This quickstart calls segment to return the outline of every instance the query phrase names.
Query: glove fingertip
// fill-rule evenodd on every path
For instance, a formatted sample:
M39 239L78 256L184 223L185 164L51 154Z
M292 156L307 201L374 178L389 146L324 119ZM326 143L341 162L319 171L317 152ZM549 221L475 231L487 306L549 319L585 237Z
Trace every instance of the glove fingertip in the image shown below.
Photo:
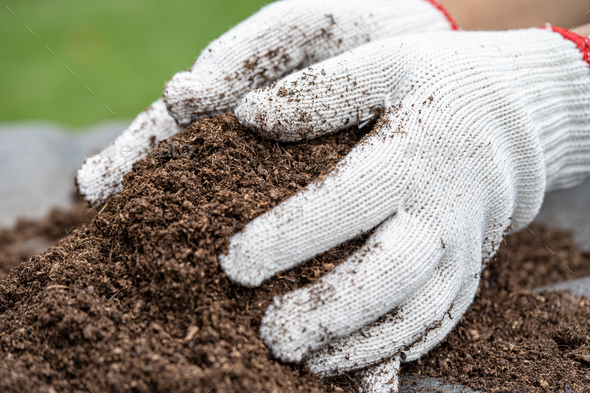
M287 106L279 102L273 103L272 92L267 91L273 88L262 90L256 90L249 93L241 100L235 110L235 114L243 125L257 132L264 138L284 142L294 142L306 139L305 133L300 132L296 132L292 129L294 122L289 120L283 112L287 110Z
M362 380L359 392L364 393L399 393L399 381L400 359L399 355L393 358L386 360L379 364L368 368L362 372Z
M251 251L249 247L241 242L241 233L237 233L230 241L230 245L228 254L220 254L218 257L218 262L230 280L244 286L252 288L260 286L266 280L274 275L273 271L261 265L255 260L255 256Z
M186 126L190 124L192 120L192 114L197 104L192 97L201 97L198 95L194 94L196 90L195 79L194 75L189 72L178 72L166 84L163 95L163 99L169 113L179 125ZM191 109L191 102L193 107Z

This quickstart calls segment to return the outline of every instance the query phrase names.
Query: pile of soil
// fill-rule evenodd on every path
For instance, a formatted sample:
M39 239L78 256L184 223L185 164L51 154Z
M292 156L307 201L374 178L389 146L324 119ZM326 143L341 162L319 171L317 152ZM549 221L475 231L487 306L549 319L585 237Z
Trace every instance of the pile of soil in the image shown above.
M258 336L259 321L273 296L313 282L347 256L347 252L362 245L364 239L356 239L325 254L292 271L275 277L258 289L243 288L228 281L217 263L217 255L227 251L228 239L245 224L327 172L364 136L357 128L301 144L280 144L264 140L242 128L232 114L197 122L169 141L162 142L126 176L124 192L109 201L91 223L76 225L63 240L13 269L0 286L0 391L90 392L290 392L357 391L355 373L322 382L302 367L276 362ZM568 234L533 226L528 230L508 237L506 245L484 273L477 299L457 328L436 349L417 362L403 367L405 373L433 376L490 391L589 391L590 341L587 314L590 302L565 293L532 295L531 288L590 274L590 258L580 253ZM55 227L55 239L71 225L53 218L37 224L25 223L13 233L3 232L0 253L28 239L23 233L44 233ZM15 256L11 261L25 258L26 251Z
M325 391L325 386L319 379L299 366L283 365L273 359L258 336L259 321L274 295L308 283L330 269L337 260L343 260L351 247L342 246L289 273L272 279L261 288L253 290L231 283L224 275L217 262L217 255L227 251L229 237L248 222L332 169L362 137L362 131L352 130L302 144L280 144L262 139L241 127L233 114L200 121L170 140L159 144L150 156L138 163L126 177L124 192L110 199L91 224L72 230L66 238L13 270L0 286L0 392L26 391L163 392Z

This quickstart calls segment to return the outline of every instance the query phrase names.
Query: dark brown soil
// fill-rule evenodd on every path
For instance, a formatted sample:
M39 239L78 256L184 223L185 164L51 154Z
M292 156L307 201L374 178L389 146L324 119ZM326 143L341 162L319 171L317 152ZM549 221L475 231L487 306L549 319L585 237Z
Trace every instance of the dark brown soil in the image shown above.
M313 281L345 257L347 251L362 244L359 238L253 290L231 284L218 266L216 256L227 249L228 238L245 224L331 169L363 135L357 129L303 144L285 145L264 141L243 129L231 115L200 121L170 141L159 144L153 155L138 163L125 179L125 191L110 200L92 224L83 224L88 209L79 207L64 218L57 213L39 223L21 223L15 231L3 231L0 236L0 273L39 250L23 246L30 238L43 237L46 245L74 227L62 241L14 269L0 287L0 391L5 392L246 392L314 392L352 390L356 387L354 374L322 382L303 368L274 361L258 336L259 321L272 297ZM457 328L433 352L403 369L408 373L435 376L477 388L503 392L590 391L590 325L587 318L590 302L564 293L533 295L530 288L590 274L590 258L579 253L568 234L532 226L534 235L527 230L508 237L506 245L485 272L477 299Z
M20 219L13 228L0 229L0 280L5 279L10 270L31 257L39 253L60 239L66 236L69 232L82 223L89 222L95 217L96 211L87 207L85 202L80 198L76 202L73 208L66 210L61 210L55 209L43 220Z
M135 166L125 179L125 191L110 200L92 223L72 230L67 238L14 269L0 285L0 382L1 392L43 391L144 392L254 392L324 391L325 387L318 378L297 366L282 365L273 359L258 336L259 321L273 295L310 282L332 267L336 260L343 259L351 246L341 247L294 271L271 280L260 289L250 290L231 283L217 264L217 255L226 251L229 237L251 220L332 168L361 138L362 132L352 130L304 144L285 145L264 141L243 129L232 114L198 122L172 140L160 144L155 152Z

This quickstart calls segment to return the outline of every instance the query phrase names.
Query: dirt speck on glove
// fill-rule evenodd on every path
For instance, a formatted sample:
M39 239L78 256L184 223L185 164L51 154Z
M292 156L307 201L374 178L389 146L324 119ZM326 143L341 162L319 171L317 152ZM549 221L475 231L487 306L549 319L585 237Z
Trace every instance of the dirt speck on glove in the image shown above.
M229 237L253 219L328 171L362 138L362 131L351 130L303 144L280 144L263 140L242 128L232 115L197 122L170 141L162 142L150 156L136 164L125 180L125 191L111 199L93 223L83 225L85 209L81 206L64 216L55 214L38 223L24 223L12 231L3 231L0 235L0 275L38 250L24 247L29 239L43 237L46 245L74 227L63 240L15 268L0 285L0 391L5 392L139 392L297 392L354 391L357 385L354 373L322 382L302 367L277 363L258 337L259 321L273 296L314 281L362 244L358 238L288 273L283 273L256 290L244 288L229 282L218 265L216 256L227 249ZM564 293L534 295L531 288L590 274L590 256L580 254L568 234L533 226L534 235L526 230L508 237L506 245L484 273L477 299L456 329L437 348L417 362L402 367L405 373L428 375L495 392L589 391L590 387L590 327L587 314L590 302ZM18 253L8 250L23 247Z

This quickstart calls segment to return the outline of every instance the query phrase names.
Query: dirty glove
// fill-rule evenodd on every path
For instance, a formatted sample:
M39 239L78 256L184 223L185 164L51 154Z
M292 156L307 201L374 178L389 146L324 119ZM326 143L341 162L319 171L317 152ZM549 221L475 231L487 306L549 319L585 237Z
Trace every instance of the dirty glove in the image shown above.
M331 174L252 222L230 240L229 254L218 258L230 279L253 288L274 274L285 271L373 228L374 232L360 250L312 285L275 299L263 318L260 334L275 356L285 361L305 361L312 371L326 376L383 362L365 378L365 391L394 391L400 361L416 360L442 340L457 323L475 296L481 271L497 251L507 231L522 229L534 219L548 190L576 185L590 172L590 73L586 40L562 30L549 28L498 32L453 32L399 37L371 43L288 76L275 85L248 93L235 110L240 120L268 137L290 141L326 134L385 111L372 132L356 146Z
M247 92L294 70L351 50L370 41L411 33L445 31L456 27L435 0L330 0L320 1L284 0L268 5L208 45L189 71L176 74L165 88L164 97L138 116L119 138L101 154L88 158L76 175L80 194L93 204L103 203L108 197L122 190L122 179L136 161L146 156L154 142L171 137L199 117L216 115L232 111L240 100Z

